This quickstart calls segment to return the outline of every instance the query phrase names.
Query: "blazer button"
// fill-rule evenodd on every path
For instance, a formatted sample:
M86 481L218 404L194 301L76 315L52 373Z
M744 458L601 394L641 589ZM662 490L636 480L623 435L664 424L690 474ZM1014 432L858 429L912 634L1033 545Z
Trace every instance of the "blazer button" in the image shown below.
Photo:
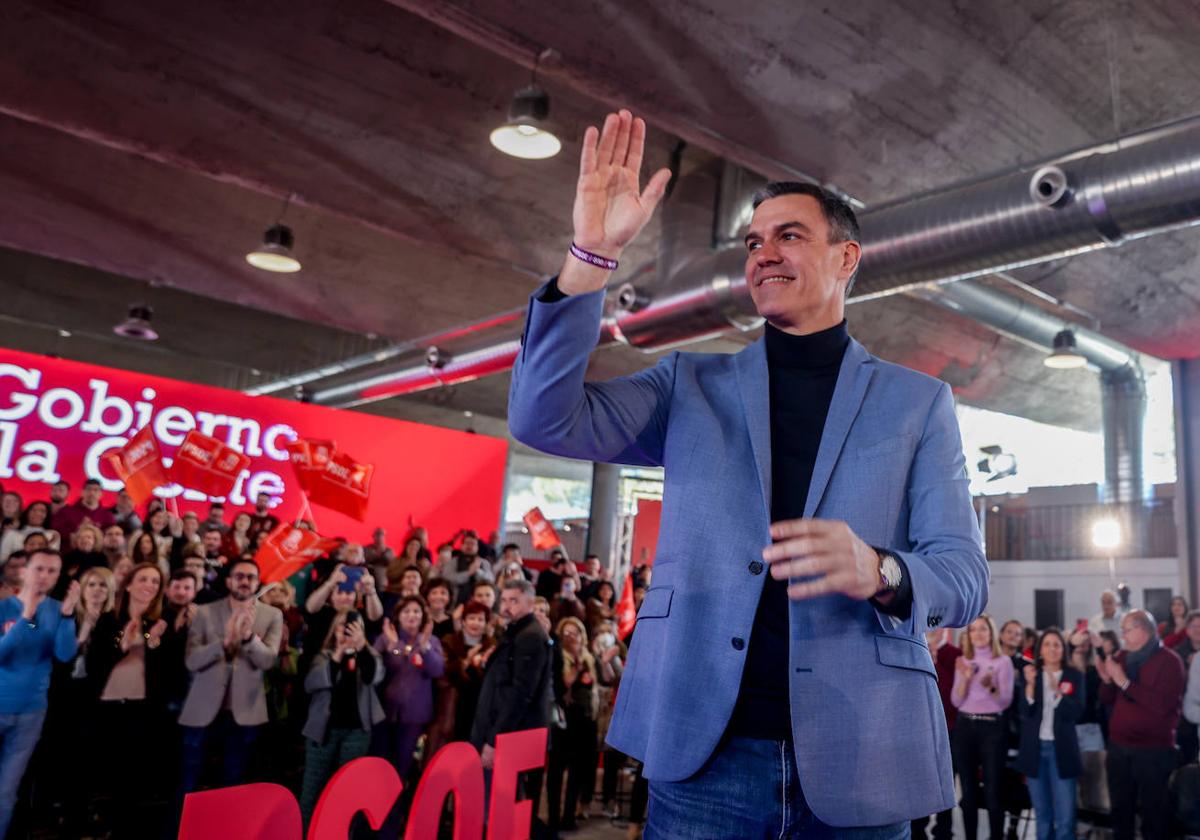
M732 647L736 650L740 651L744 649L745 645L744 640L740 637L734 637L731 641Z
M753 575L757 575L761 574L764 568L764 564L760 561L756 560L750 563L748 568L750 573Z

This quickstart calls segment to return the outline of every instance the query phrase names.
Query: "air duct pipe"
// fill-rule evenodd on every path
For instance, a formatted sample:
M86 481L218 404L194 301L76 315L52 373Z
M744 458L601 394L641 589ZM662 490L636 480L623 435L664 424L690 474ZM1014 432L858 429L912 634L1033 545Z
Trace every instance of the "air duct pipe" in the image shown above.
M1100 370L1105 473L1103 500L1107 502L1141 502L1144 493L1143 432L1147 402L1143 372L1136 353L1092 330L1076 325L1067 325L1060 319L1024 300L969 280L939 285L932 284L910 290L911 294L984 324L998 332L1047 352L1053 345L1054 336L1068 326L1075 335L1076 349L1093 366Z
M1200 118L1194 118L1059 156L1037 164L860 212L865 254L851 302L893 294L922 284L955 280L1064 257L1200 221ZM759 324L742 272L744 257L740 244L729 245L732 220L745 218L745 203L756 179L707 171L700 177L687 176L664 208L664 247L657 268L644 267L609 294L600 344L617 340L650 352L738 330L751 329ZM338 389L338 404L355 404L454 381L448 374L439 378L423 377L411 362L408 367L391 365L399 387L382 388L379 379L387 374L372 366L355 375L375 382L373 394L355 393L352 387ZM716 214L685 208L693 179L696 193L714 194L718 182L739 187L721 190ZM477 333L467 351L481 352L512 337ZM696 231L698 224L706 242L673 242L672 231ZM316 401L327 401L330 389L316 389ZM482 375L468 367L464 375Z

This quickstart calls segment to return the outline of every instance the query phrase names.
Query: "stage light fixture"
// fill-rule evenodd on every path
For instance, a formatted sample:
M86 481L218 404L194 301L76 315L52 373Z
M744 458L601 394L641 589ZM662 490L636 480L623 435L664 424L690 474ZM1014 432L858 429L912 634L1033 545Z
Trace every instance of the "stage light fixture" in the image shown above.
M990 445L979 448L987 456L976 464L979 472L991 474L987 480L989 483L1017 474L1017 460L1014 454L1006 452L998 445Z
M274 224L265 232L260 246L246 255L245 260L256 268L277 273L294 273L301 270L301 264L292 252L294 245L294 236L290 228L282 224Z
M1045 366L1054 369L1073 369L1085 366L1087 362L1086 358L1078 352L1074 332L1069 329L1064 329L1056 334L1053 341L1053 350L1043 361Z
M132 304L128 312L128 317L122 322L113 327L113 332L123 337L140 341L156 341L159 336L150 323L154 311L150 306L143 304Z

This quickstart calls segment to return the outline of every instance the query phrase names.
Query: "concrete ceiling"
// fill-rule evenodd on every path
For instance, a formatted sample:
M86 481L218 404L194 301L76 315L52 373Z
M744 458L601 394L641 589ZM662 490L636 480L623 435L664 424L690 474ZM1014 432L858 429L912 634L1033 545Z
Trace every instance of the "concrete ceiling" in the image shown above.
M662 166L682 138L684 171L719 154L772 177L800 172L833 184L870 206L1196 113L1200 74L1200 7L1194 2L896 2L771 4L757 10L725 0L667 0L654 4L320 0L182 3L9 0L0 6L0 246L0 313L5 345L237 388L521 306L530 291L560 264L567 241L579 136L613 104L629 104L651 122L647 167ZM1099 428L1098 388L1094 373L1047 371L1036 351L920 301L897 296L851 307L851 329L874 353L949 380L963 402L1080 428ZM1095 314L1107 336L1169 359L1200 356L1200 231L1190 229L1018 272L1022 279ZM540 73L565 150L549 161L519 161L494 151L486 140L544 46L558 51ZM375 411L428 422L489 425L504 414L506 375L378 404ZM269 275L248 267L241 257L283 211L305 268L299 275ZM151 302L164 340L150 350L115 339L108 331L134 300ZM608 348L593 356L593 376L614 376L643 367L654 359L629 348ZM624 261L635 266L654 257L659 233L654 223ZM701 349L736 349L753 334L702 344Z

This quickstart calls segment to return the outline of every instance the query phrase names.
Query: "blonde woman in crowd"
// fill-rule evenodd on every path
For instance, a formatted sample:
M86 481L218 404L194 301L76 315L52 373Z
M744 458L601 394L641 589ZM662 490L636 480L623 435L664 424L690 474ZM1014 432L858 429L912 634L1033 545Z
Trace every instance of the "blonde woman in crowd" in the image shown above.
M951 701L958 711L952 737L955 768L962 782L962 806L966 840L976 840L979 804L976 781L982 772L984 798L989 817L990 837L1003 837L1004 813L1001 801L1001 778L1005 764L1007 748L1007 730L1005 713L1013 699L1014 673L1012 660L1001 651L995 624L990 616L983 614L970 624L962 640L963 655L956 660Z

